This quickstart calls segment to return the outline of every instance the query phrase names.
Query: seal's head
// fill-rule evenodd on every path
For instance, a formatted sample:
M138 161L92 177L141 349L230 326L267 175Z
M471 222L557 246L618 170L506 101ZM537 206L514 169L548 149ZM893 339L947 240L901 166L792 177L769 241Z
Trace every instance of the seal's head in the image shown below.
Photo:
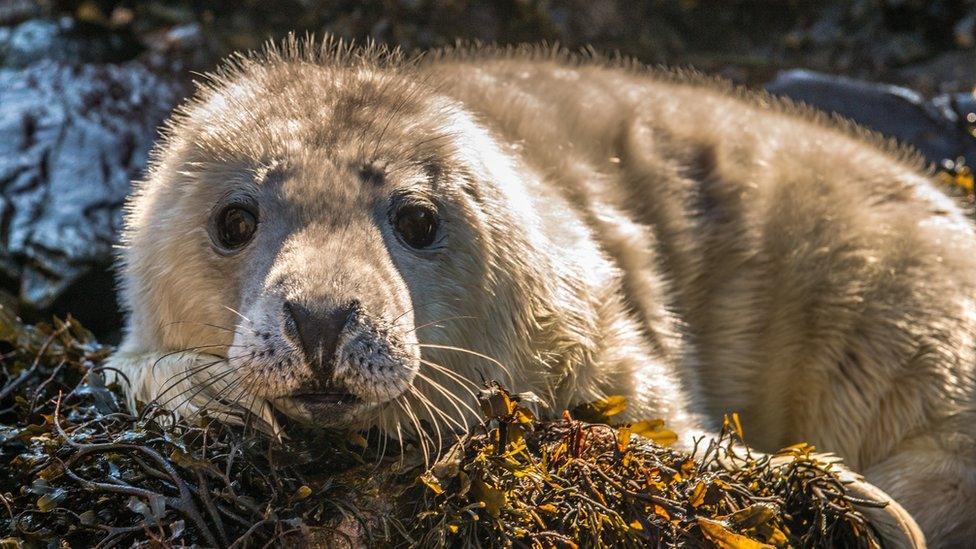
M459 427L472 417L470 393L485 379L515 380L515 388L548 392L570 376L567 363L584 360L594 327L589 300L608 307L607 291L582 292L581 285L610 278L592 245L583 244L562 259L551 252L563 244L544 235L536 200L548 201L550 214L558 217L558 200L528 192L532 176L465 111L393 54L346 50L331 43L318 54L290 48L243 61L217 77L174 117L155 153L148 179L137 188L128 205L122 257L122 298L130 313L124 342L114 360L132 381L134 399L162 401L168 406L247 411L274 418L272 410L316 426L389 422L420 428L423 422ZM557 232L563 243L580 241L581 225L562 223ZM577 376L572 383L585 384L592 380Z

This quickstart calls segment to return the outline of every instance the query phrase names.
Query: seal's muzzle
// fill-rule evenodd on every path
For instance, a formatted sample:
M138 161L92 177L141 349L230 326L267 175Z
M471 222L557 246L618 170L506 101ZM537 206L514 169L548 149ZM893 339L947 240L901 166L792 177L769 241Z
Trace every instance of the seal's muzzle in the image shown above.
M314 311L297 301L286 301L283 306L283 333L300 348L307 362L319 377L329 381L335 370L337 348L342 332L355 312L361 305L356 301L324 311Z

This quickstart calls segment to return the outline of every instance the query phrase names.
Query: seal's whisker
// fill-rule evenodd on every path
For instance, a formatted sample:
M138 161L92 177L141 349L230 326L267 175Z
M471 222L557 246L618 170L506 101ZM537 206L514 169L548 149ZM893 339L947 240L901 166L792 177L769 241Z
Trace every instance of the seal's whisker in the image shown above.
M175 414L178 410L181 415L186 414L186 410L180 410L201 391L206 389L207 385L198 386L192 385L162 401L160 399L165 395L161 394L156 396L149 404L162 409L172 410ZM192 392L194 392L175 405L172 405L173 401Z
M246 415L250 418L255 418L266 422L270 424L271 429L275 429L273 417L270 422L265 418L263 414L260 415L255 412L255 403L260 400L263 405L269 405L265 399L259 396L257 392L251 392L251 397L244 409ZM252 422L246 422L244 431L247 432L247 428ZM235 404L240 405L242 401L239 399L235 399ZM256 431L259 429L255 426Z
M237 373L236 370L229 369L203 381L199 386L191 386L184 390L179 392L160 404L161 406L165 407L175 399L186 394L192 390L197 389L193 394L179 404L180 407L186 404L202 392L232 374ZM245 356L245 355L223 358L210 363L188 369L182 380L177 381L177 384L183 381L187 381L191 378L217 364L223 363L227 361ZM160 393L153 401L157 401L166 393ZM166 391L176 387L176 383Z
M456 137L461 135L461 131L445 131L445 132L436 134L433 136L418 142L413 146L416 148L420 148L428 144L443 140L448 140Z
M181 320L179 321L173 321L164 325L164 327L167 327L178 324L192 324L204 326L226 331L232 333L236 335L240 335L236 328L231 328L215 324L205 322L188 320Z
M246 355L225 358L214 356L215 360L210 362L188 368L175 373L165 380L163 382L164 389L157 394L157 399L161 397L177 386L178 384L188 380L192 377L214 366L232 359L240 358ZM179 353L170 353L170 356L174 354Z
M439 421L438 420L427 399L423 398L421 394L416 391L415 387L410 387L409 395L413 397L425 408L430 419L430 423L433 427L437 438L436 444L434 447L435 458L443 447L443 440ZM435 444L433 438L431 438L431 444ZM444 413L439 410L436 410L442 414Z
M205 347L213 347L211 346L202 346L194 348L189 348L170 352L158 358L153 364L151 371L152 374L155 368L165 359L172 356L201 349ZM213 354L210 357L214 358L216 362L224 361L228 360L228 358ZM241 346L230 346L236 348Z
M443 374L447 377L453 380L462 386L471 396L476 398L477 394L473 390L480 390L481 386L444 366L425 359L419 359L421 363Z
M477 398L476 390L480 390L481 386L476 383L441 365L425 360L421 359L422 364L429 367L436 372L442 374L448 379L458 384L460 388L473 398Z
M430 462L430 451L425 433L419 419L407 400L402 398L396 400L403 408L407 414L408 418L414 426L415 432L424 458L425 466L429 466Z
M464 421L464 426L458 425L458 427L467 430L468 426L466 415L462 411L458 405L459 404L464 407L477 418L477 412L460 398L432 379L418 372L417 375L419 379L429 384L438 392L443 395L454 408L458 414Z
M182 383L189 380L195 375L224 362L223 358L188 368L175 373L167 378L163 383L163 388L157 393L152 402L164 406L170 401L159 403L159 399L165 396L171 391L175 389ZM175 398L194 388L191 386L178 393Z
M228 305L223 305L224 308L235 314L245 321L250 324L254 323L248 318L241 313L231 307L227 306Z
M434 434L437 440L431 434L429 429L424 428L424 420L422 420L420 413L414 412L420 424L420 429L419 438L428 440L430 444L430 455L432 460L436 460L443 446L443 441L441 423L436 416L446 417L446 413L435 406L414 387L411 387L409 391L404 395L407 398L414 397L426 411L430 420L428 424L433 427ZM433 462L428 462L424 465L430 466Z
M381 407L378 412L378 416L376 424L380 427L377 430L377 435L380 439L379 443L380 445L376 460L374 462L372 472L376 471L382 463L385 457L390 436L386 431L387 423L386 414L390 409L386 407Z
M415 98L418 92L410 90L406 93L394 104L392 109L390 109L386 122L374 140L373 149L369 157L376 157L381 146L384 138L391 125L395 120L410 104ZM388 87L393 84L383 84Z
M434 300L419 306L413 306L401 313L391 320L391 324L397 325L398 321L408 314L414 313L419 309L425 309L428 307L448 303L444 300Z
M226 401L223 396L225 392L229 394L233 391L242 388L250 378L248 374L242 377L236 377L225 385L226 386L208 397L207 400L197 405L188 417L191 419L197 417L205 411L209 410L212 404L216 403L220 404ZM231 406L229 406L227 411L219 410L229 416L236 405L236 400L231 398Z
M419 330L430 326L435 325L441 322L445 322L454 320L471 319L476 319L477 317L469 315L460 316L448 317L442 319L431 321L415 327L410 330L403 331L406 334L412 333ZM395 327L400 327L399 325L395 325Z
M420 443L420 448L424 456L424 465L430 467L431 462L430 457L430 445L435 443L424 428L423 423L420 419L420 417L410 404L409 400L402 398L402 400L407 409L409 419L414 428L414 433L416 436L416 441Z
M158 357L150 368L150 373L154 372L159 363L169 357L183 353L194 352L204 349L225 347L230 348L237 348L244 347L241 345L212 344L208 345L204 345L180 349L168 352Z
M454 346L424 343L421 343L417 345L422 348L429 348L455 351L464 353L484 359L501 369L508 378L509 382L514 384L514 380L509 368L497 360L481 353L471 350Z
M455 425L458 429L465 430L467 425L463 425L443 410L438 407L425 395L415 386L411 386L409 390L421 402L433 407L433 410L447 423Z
M255 372L249 372L242 376L237 377L229 382L221 389L209 397L204 407L214 402L229 401L232 406L239 406L239 397L246 393L246 384L255 377ZM238 396L231 396L234 390L241 389Z
M161 406L170 408L177 409L188 404L201 393L235 373L233 370L227 370L209 379L205 382L197 385L193 385L172 396L165 401L160 403ZM175 405L169 406L175 399L186 396L187 397Z
M234 379L227 383L225 387L213 395L209 396L205 401L198 404L194 408L186 418L190 420L201 417L204 412L216 411L223 414L232 415L233 405L224 409L221 405L225 400L218 395L226 391L231 391L239 387L243 380L235 377ZM192 395L188 400L193 399Z
M395 414L393 420L396 428L397 438L400 452L398 463L401 468L404 462L405 455L405 451L404 442L402 431L399 420L396 416L398 414Z
M241 397L247 394L246 386L255 376L255 372L249 372L243 376L237 377L226 383L224 387L209 396L206 401L198 405L190 417L194 417L206 410L214 403L220 403L223 409L218 408L219 413L236 418L245 426L244 436L248 435L246 431L248 414L252 413L251 409L241 404ZM216 379L210 386L216 383ZM195 394L189 398L195 398ZM235 371L230 372L239 373Z
M418 372L418 379L426 383L430 384L432 388L443 396L455 409L459 416L465 417L465 413L458 407L458 404L468 409L470 413L477 413L457 395L447 390L444 386L433 379Z

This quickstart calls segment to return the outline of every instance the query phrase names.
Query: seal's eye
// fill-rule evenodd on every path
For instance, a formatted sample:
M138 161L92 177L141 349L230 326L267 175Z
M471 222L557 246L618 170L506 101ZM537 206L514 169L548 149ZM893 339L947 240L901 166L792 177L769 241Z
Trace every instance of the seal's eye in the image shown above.
M215 221L215 234L218 245L227 250L236 250L247 244L253 236L257 227L257 218L253 212L239 205L231 205L224 208L219 212Z
M438 222L436 212L432 207L424 205L405 205L396 212L393 222L395 228L405 243L414 248L421 249L429 247L435 240L437 234Z

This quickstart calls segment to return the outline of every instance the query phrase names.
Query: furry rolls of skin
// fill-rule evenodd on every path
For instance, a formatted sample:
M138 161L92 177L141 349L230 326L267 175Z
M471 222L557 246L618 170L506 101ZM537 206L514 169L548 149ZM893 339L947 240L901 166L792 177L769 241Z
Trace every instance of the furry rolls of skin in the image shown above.
M291 42L263 53L233 58L174 115L154 153L150 171L128 202L121 260L121 293L129 315L125 338L111 363L129 376L132 402L156 400L186 415L204 408L228 418L252 412L274 428L277 413L318 425L378 426L425 441L476 422L472 393L483 379L497 378L514 391L533 391L554 411L612 394L628 396L630 418L662 418L686 439L715 429L724 412L739 411L751 444L767 452L803 440L836 454L911 511L933 546L952 546L976 539L976 316L976 234L960 205L941 193L916 156L852 125L782 101L696 76L536 49L455 49L410 60L395 52L328 41L320 46ZM343 310L328 347L305 335Z

